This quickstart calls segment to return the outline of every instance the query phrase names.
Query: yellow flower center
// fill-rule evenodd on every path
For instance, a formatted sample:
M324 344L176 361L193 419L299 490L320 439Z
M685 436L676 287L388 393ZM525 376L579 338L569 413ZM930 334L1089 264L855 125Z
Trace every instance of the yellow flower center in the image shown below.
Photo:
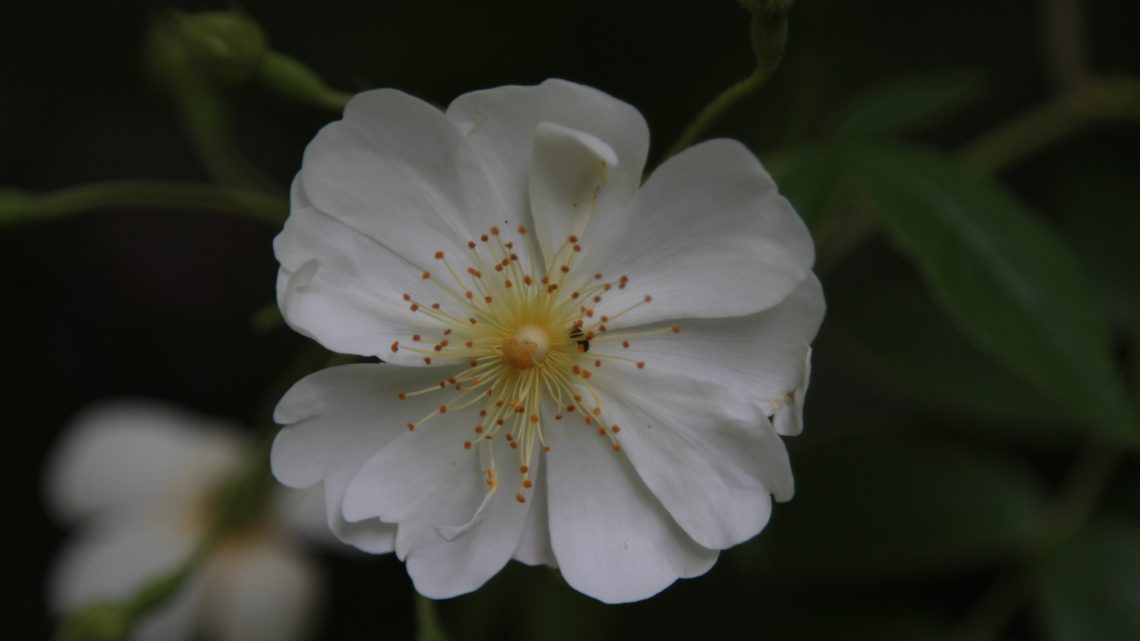
M399 399L451 389L451 397L426 416L407 424L409 431L448 412L467 411L479 414L471 436L462 442L466 450L482 444L490 448L500 432L511 448L519 449L523 486L515 498L523 503L534 482L529 478L529 465L536 445L548 452L543 435L543 405L557 422L576 412L587 426L596 427L599 435L609 439L614 450L621 451L617 436L621 429L609 417L602 394L591 381L594 372L608 362L645 369L645 363L622 355L636 336L681 331L677 325L640 331L612 331L611 322L653 299L649 295L611 316L596 311L610 290L624 290L631 280L624 275L611 282L601 273L584 273L574 266L582 248L577 237L571 234L545 265L523 265L513 241L505 240L500 229L493 227L477 241L469 241L470 267L458 271L441 250L434 255L446 274L442 278L425 271L421 277L435 285L441 300L428 301L404 294L410 313L426 314L439 331L437 336L412 335L410 343L397 341L390 346L393 353L404 350L419 354L427 366L437 360L466 365L465 369L425 389L399 393ZM538 255L525 227L519 227L517 242L528 242L529 257ZM498 477L493 468L486 470L486 483L494 490Z

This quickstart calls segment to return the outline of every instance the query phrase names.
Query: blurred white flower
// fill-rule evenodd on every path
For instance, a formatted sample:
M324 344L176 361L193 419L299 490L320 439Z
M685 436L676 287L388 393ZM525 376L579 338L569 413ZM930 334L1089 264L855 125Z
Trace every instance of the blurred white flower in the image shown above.
M46 484L48 507L62 521L80 524L55 561L49 580L49 607L58 616L92 603L125 599L148 582L177 569L188 558L210 525L212 502L223 483L242 469L245 444L238 431L218 420L199 417L154 402L124 401L103 404L80 415L63 435L47 465ZM218 542L204 563L179 593L142 620L130 637L135 641L175 641L200 637L221 641L291 641L304 639L318 603L320 584L317 566L302 551L298 534L312 533L314 498L319 527L324 528L320 498L283 490L274 494L265 516Z
M554 79L532 87L504 87L462 95L444 112L396 90L363 92L310 143L292 189L292 213L276 242L279 304L289 325L335 351L378 357L388 362L330 368L301 380L280 402L275 418L284 425L271 452L274 474L287 485L304 488L323 481L330 526L340 538L373 553L396 551L422 595L444 598L477 589L511 559L559 567L570 586L606 602L648 598L679 578L705 573L723 549L752 537L767 524L772 496L785 501L794 489L781 434L796 434L807 375L806 356L825 309L821 289L812 272L813 244L805 227L751 152L729 139L703 142L668 160L641 186L648 145L648 127L635 108L593 89Z

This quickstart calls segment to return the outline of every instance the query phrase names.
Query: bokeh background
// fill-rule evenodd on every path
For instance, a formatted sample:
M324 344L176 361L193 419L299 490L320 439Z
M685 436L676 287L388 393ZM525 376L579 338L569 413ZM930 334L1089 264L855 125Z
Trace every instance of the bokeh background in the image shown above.
M770 168L816 233L829 312L817 341L804 436L789 439L798 492L757 539L725 553L708 576L680 583L644 603L607 608L566 588L552 571L512 565L478 593L439 604L439 618L452 639L688 638L1110 641L1140 638L1140 472L1133 446L1140 342L1140 101L1087 116L1088 87L1102 77L1140 78L1137 4L1107 1L1013 0L998 3L802 0L793 9L783 65L763 90L732 108L710 133L744 140ZM47 518L41 491L42 462L71 415L100 398L152 397L253 425L261 420L305 340L264 320L274 295L273 225L231 214L183 209L109 207L44 221L0 221L0 272L6 279L0 317L6 438L3 502L8 565L5 633L12 638L48 638L52 626L43 605L44 573L67 531ZM272 48L305 62L338 90L391 86L440 104L475 88L561 77L598 87L640 108L650 125L657 158L703 105L752 69L747 14L733 2L328 2L310 5L250 0L237 7L262 27ZM292 102L251 82L217 88L209 105L189 107L174 98L171 76L147 60L145 43L162 11L235 9L229 2L188 2L162 6L121 3L63 3L0 24L0 189L47 191L104 180L230 181L225 159L236 149L258 170L257 187L284 189L297 169L305 144L336 112ZM396 559L324 555L331 589L317 639L412 639L415 629L411 584ZM1020 153L1000 164L976 145L1059 95L1085 96L1087 101L1025 133ZM923 216L951 222L924 227Z

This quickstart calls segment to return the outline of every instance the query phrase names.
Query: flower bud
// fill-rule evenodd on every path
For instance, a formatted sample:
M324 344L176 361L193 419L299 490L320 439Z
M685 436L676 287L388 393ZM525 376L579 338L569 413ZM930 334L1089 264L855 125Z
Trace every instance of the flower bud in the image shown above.
M197 66L209 75L225 83L236 84L245 82L253 76L261 65L266 49L266 38L260 26L246 16L236 12L217 11L192 14L179 14L176 19L191 59Z

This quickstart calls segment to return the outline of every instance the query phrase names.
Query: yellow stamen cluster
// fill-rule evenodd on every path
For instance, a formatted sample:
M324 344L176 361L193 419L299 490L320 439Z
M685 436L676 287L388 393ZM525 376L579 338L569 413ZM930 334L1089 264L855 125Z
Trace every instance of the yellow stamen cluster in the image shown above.
M634 309L653 301L649 295L612 315L602 315L598 309L610 290L625 290L630 281L625 275L611 282L602 273L582 274L574 266L583 249L577 236L571 234L545 264L523 264L515 243L527 243L525 256L539 256L527 228L519 226L514 240L508 240L497 226L467 244L470 254L462 260L471 266L459 270L441 250L435 253L445 278L424 271L421 278L433 284L442 301L422 300L407 293L403 296L410 312L427 316L438 330L436 336L411 335L411 342L392 342L391 352L408 351L420 355L425 365L461 363L464 369L430 387L398 394L400 399L451 389L450 397L428 415L406 425L410 431L445 413L468 410L479 417L462 446L469 450L480 445L491 447L500 432L510 447L519 450L522 486L515 498L522 504L533 485L529 468L536 446L548 453L544 435L544 402L556 422L576 412L585 424L610 440L613 450L622 451L617 436L622 429L611 421L602 395L591 381L594 372L608 362L626 362L643 370L645 363L613 353L614 348L628 349L636 336L681 331L678 325L641 331L615 331L612 323ZM485 470L491 492L498 486L492 457L486 457L492 468Z

